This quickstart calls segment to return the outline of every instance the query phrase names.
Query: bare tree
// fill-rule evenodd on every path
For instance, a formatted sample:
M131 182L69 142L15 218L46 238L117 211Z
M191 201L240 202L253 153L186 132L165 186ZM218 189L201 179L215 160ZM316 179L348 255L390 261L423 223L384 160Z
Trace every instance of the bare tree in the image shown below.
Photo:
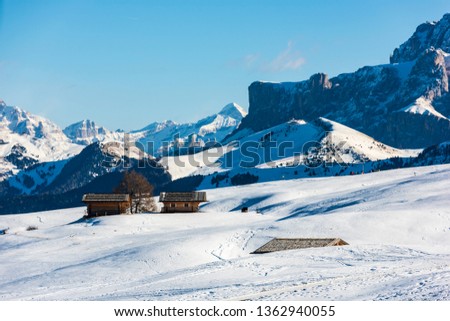
M154 188L143 175L140 174L135 171L125 172L122 180L119 185L115 188L114 193L129 194L131 198L132 202L130 211L133 213L138 213L150 211L154 211L156 209L156 205L153 198L153 190Z

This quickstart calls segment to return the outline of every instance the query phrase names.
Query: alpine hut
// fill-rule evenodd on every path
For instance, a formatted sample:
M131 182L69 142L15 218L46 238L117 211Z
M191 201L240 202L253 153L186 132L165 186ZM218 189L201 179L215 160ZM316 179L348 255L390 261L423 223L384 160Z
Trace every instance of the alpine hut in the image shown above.
M161 192L160 196L159 201L165 205L161 209L161 213L169 213L198 212L200 203L207 202L206 196L206 192Z
M126 194L84 194L82 200L83 202L87 204L87 217L99 216L114 215L125 214L131 205L131 200L130 195Z

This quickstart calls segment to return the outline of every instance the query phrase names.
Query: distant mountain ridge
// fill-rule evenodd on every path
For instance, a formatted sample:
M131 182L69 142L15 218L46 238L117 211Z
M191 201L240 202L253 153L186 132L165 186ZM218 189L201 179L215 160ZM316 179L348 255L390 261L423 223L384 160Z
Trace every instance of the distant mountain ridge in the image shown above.
M247 113L242 107L235 103L231 103L222 108L220 112L204 118L194 123L179 123L169 120L161 122L154 122L141 129L132 131L127 133L129 139L136 142L147 152L153 155L158 156L173 150L180 144L188 146L195 143L198 146L204 146L208 141L220 142L231 131L235 130ZM84 120L68 126L64 129L64 133L74 143L83 145L87 145L97 142L124 141L124 131L112 131L102 126L97 125L94 121L88 120ZM150 146L153 150L148 150Z
M172 121L158 122L153 123L139 130L130 133L131 139L136 141L141 144L146 152L155 155L160 155L169 153L179 147L203 147L209 142L221 142L228 134L236 129L247 114L242 107L235 103L231 103L227 105L218 113L204 118L195 123L190 123L180 124ZM148 149L152 148L153 152Z

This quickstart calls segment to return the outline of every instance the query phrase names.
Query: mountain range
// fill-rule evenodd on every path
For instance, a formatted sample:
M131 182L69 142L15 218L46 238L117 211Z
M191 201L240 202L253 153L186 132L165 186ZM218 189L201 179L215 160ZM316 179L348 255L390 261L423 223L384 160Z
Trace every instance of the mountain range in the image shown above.
M80 153L85 146L98 142L103 143L117 141L123 141L125 134L129 135L127 139L146 147L149 141L153 141L156 148L151 151L145 150L155 156L159 156L163 151L163 144L167 153L181 143L188 143L190 139L195 139L193 143L203 147L207 141L220 141L231 131L235 129L246 113L240 106L234 103L228 104L218 113L205 118L195 123L178 124L172 121L167 121L151 124L142 129L127 133L120 131L112 131L89 120L84 120L70 125L63 130L59 126L47 119L27 112L17 106L7 106L5 102L0 101L0 180L10 176L35 164L44 162L64 160Z
M194 123L177 123L170 120L159 122L154 122L141 129L132 131L125 133L122 130L112 131L89 120L84 120L68 126L62 131L74 144L87 145L97 142L118 141L124 141L124 134L127 134L129 139L139 144L147 152L156 156L173 151L176 147L193 145L203 147L209 142L220 142L231 130L235 130L247 113L242 107L235 103L230 103L224 107L216 114L204 118Z
M0 101L0 194L4 196L0 202L0 213L14 213L80 205L81 194L88 192L110 192L120 179L122 172L133 169L145 175L155 186L155 191L202 189L264 181L291 179L302 177L348 175L400 167L417 166L450 162L450 100L449 87L450 65L450 14L446 14L440 21L421 24L409 39L393 51L388 64L362 67L356 71L329 78L324 72L313 75L307 80L296 82L270 82L256 81L249 86L249 113L235 103L228 104L217 113L193 123L154 122L143 128L126 133L120 130L112 131L90 120L82 120L63 129L46 119Z
M89 120L80 121L67 127L63 130L49 120L25 111L18 107L7 105L1 100L0 108L0 195L13 197L7 201L4 197L0 202L0 212L18 212L71 206L78 203L82 194L89 192L110 192L119 182L123 171L132 169L144 174L156 187L169 183L171 179L170 174L154 158L185 148L190 151L192 148L205 149L210 142L215 144L236 128L246 113L237 103L231 103L222 108L218 113L204 118L197 122L181 124L170 121L152 123L144 128L127 133L120 131L112 131ZM52 205L45 205L50 198Z

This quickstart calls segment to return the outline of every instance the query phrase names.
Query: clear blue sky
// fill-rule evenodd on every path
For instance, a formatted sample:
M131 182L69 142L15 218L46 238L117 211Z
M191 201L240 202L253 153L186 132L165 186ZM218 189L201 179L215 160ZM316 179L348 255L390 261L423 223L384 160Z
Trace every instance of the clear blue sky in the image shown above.
M430 20L439 20L443 14L450 11L450 0L396 1L338 1L328 0L316 1L252 0L242 1L193 1L147 0L137 1L33 0L0 0L0 97L10 105L18 105L26 110L47 117L63 127L79 120L89 118L111 129L138 129L151 122L169 119L181 122L193 121L216 112L227 103L234 101L248 109L247 87L256 80L291 81L307 79L313 73L324 72L332 76L345 72L351 72L363 66L387 63L392 50L406 40L420 23Z

